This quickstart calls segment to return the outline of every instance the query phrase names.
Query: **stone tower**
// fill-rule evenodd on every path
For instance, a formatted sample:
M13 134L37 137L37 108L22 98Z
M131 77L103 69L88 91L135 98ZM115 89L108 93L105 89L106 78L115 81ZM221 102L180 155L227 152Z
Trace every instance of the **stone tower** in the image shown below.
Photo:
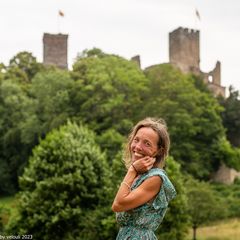
M169 57L170 63L180 69L184 73L193 73L197 75L201 75L208 87L213 93L216 96L220 95L225 97L225 87L221 86L221 64L218 60L215 67L212 71L205 73L200 70L200 50L199 37L200 35L198 30L194 30L180 27L175 30L169 33Z
M133 57L132 56L131 60L136 63L139 68L141 68L141 62L140 57L141 56L137 55Z
M68 45L68 35L60 34L52 34L44 33L43 40L43 63L47 65L55 65L60 68L65 69L69 68L68 67L67 58L68 53L67 49Z
M170 33L169 34L169 55L170 63L171 63L177 66L181 71L185 73L190 72L199 73L200 56L199 55L200 51L199 40L199 31L180 27L179 28Z
M213 80L212 78L212 82L216 85L220 85L221 83L221 64L218 60L216 64L216 65L212 72L211 72Z

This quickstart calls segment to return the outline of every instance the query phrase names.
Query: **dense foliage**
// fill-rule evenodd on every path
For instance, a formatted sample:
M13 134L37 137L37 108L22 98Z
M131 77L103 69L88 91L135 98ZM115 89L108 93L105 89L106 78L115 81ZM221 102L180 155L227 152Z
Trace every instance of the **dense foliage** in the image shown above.
M21 192L19 218L10 224L9 232L17 234L23 234L31 233L35 239L104 239L101 235L101 231L105 228L101 222L102 208L109 206L111 199L109 199L109 191L111 190L110 173L105 156L101 151L95 142L95 134L80 124L79 126L70 122L66 125L62 126L59 130L55 130L48 134L46 138L35 148L29 162L29 166L25 168L24 174L20 179Z
M186 179L186 185L188 201L188 209L192 227L193 229L193 239L197 239L197 228L205 225L210 224L214 221L219 221L220 219L233 218L239 218L240 216L239 206L240 190L239 191L240 182L238 179L235 183L231 185L227 185L218 183L214 183L210 184L206 182L200 182L193 178L188 176Z
M175 69L169 64L162 64L153 66L145 70L146 75L150 82L150 89L145 106L144 112L148 115L153 115L158 117L162 117L167 121L172 141L171 153L182 165L182 169L198 178L208 178L210 173L216 169L220 164L220 162L225 160L224 158L218 159L214 157L214 152L219 150L215 148L224 135L224 130L220 115L222 109L215 98L207 92L198 90L195 86L195 80L192 76L182 74L179 70Z
M39 142L39 138L44 136L52 129L57 127L66 122L70 109L69 95L68 91L73 81L66 72L55 69L50 69L37 73L32 80L31 78L31 83L20 83L14 79L6 79L0 82L0 112L1 116L0 125L0 151L0 164L1 168L0 183L0 192L5 193L14 193L18 188L17 178L21 175L33 148Z
M167 171L178 191L178 197L172 202L165 219L158 232L159 238L183 240L189 222L198 219L203 225L208 219L206 210L203 216L194 217L192 207L200 204L195 181L190 183L187 187L182 175L191 174L194 178L208 180L213 172L223 163L240 170L240 151L238 147L239 125L239 93L231 89L229 98L216 100L208 90L200 77L183 74L167 63L150 67L143 71L134 63L116 55L107 54L98 49L85 50L76 60L72 71L62 70L52 67L47 67L37 62L31 53L22 52L12 58L8 66L0 65L0 194L11 194L19 190L18 179L20 175L21 196L19 218L12 221L8 231L19 233L34 233L35 239L112 239L116 236L117 228L114 216L110 208L111 202L125 171L121 158L121 150L127 134L137 121L148 116L165 118L171 137L171 151ZM236 196L229 196L230 209L224 216L237 216L236 203L240 199L235 187ZM211 204L203 207L210 208L216 203L209 188L200 184L199 189L211 199ZM223 195L217 195L224 207ZM84 126L75 124L72 122L82 122ZM193 204L186 204L190 198Z
M72 76L75 81L75 84L72 93L72 104L74 107L74 116L82 119L92 127L96 132L101 133L109 128L114 129L123 134L129 133L128 132L134 122L139 119L139 113L142 107L142 100L144 93L148 92L147 84L147 80L142 71L132 62L117 56L105 54L95 48L91 51L87 52L85 57L80 57L73 66Z
M0 124L0 191L2 193L13 193L17 188L17 181L18 177L22 172L23 167L28 157L31 150L31 143L27 144L23 141L22 136L23 132L22 125L24 122L31 121L30 117L31 117L33 110L33 102L27 95L22 86L11 80L2 81L0 85L0 117L1 115Z
M226 185L218 183L219 184L212 184L211 187L216 193L217 197L223 201L222 210L226 211L227 217L230 218L240 218L240 210L239 206L240 192L240 181L238 180L237 180L231 185Z
M240 98L239 91L235 90L233 87L229 87L229 95L227 99L219 98L220 103L224 108L226 110L222 113L223 123L226 129L227 137L232 144L237 147L240 147Z
M209 184L205 182L200 182L189 177L186 182L187 193L188 201L188 209L191 220L191 224L193 229L193 240L197 239L196 236L198 226L204 225L213 221L221 219L226 217L227 215L228 208L224 207L225 203L223 198L219 198L217 192L213 190Z

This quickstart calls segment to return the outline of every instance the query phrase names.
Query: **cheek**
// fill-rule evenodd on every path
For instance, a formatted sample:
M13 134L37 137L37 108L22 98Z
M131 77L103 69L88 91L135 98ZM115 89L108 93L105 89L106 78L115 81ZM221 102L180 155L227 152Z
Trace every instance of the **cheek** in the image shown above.
M149 157L153 156L154 151L153 150L146 147L142 147L142 153L146 155L147 156L151 156Z
M157 149L148 149L148 152L150 156L155 156L157 153Z
M130 146L130 150L132 151L135 147L135 144L133 142Z

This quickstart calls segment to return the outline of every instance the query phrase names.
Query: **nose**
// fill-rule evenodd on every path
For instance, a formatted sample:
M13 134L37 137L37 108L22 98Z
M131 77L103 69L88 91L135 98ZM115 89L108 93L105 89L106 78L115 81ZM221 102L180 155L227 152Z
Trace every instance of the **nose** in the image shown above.
M140 142L138 142L137 144L136 142L135 149L136 150L142 150L142 146Z

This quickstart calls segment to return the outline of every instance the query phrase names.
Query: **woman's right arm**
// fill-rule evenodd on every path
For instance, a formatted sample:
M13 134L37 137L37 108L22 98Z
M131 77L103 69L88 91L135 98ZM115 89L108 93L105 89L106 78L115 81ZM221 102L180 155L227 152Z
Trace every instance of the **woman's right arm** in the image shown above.
M117 212L126 211L137 207L147 202L153 198L159 191L161 186L162 181L160 177L154 176L146 180L137 188L131 191L130 187L132 184L137 174L133 166L130 167L120 186L112 205L112 211ZM139 160L134 163L135 168L142 173L147 171L152 168L152 167L156 159L148 157Z

